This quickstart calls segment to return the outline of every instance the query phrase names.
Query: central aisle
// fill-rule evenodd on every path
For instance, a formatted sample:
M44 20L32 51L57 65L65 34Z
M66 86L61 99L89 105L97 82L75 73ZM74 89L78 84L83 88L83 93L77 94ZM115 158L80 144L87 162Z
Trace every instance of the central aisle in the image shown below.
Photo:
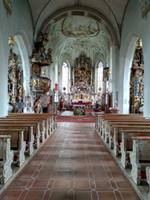
M1 200L7 199L10 200L137 200L139 199L130 184L124 176L108 151L94 131L94 123L59 123L56 133L51 137L47 141L44 145L28 164L10 185L7 190L0 197Z

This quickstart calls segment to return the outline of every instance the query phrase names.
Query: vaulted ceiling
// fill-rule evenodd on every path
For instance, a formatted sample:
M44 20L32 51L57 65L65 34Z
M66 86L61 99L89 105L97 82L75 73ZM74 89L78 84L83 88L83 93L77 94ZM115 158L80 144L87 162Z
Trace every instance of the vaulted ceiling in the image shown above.
M79 6L84 6L95 9L101 13L105 15L106 15L109 19L112 15L118 25L120 26L122 23L122 22L125 12L126 7L129 0L37 0L28 0L30 4L33 18L34 24L37 24L38 20L44 15L44 12L47 12L46 8L50 8L48 14L50 15L54 12L60 9L68 7L76 6L81 7Z
M127 5L129 0L37 0L28 0L31 8L31 12L33 17L33 22L35 30L34 36L36 38L40 30L46 28L49 34L49 47L53 49L53 56L57 60L61 61L61 58L67 57L71 59L70 62L72 62L82 51L88 56L92 58L93 64L97 61L98 57L101 59L105 59L106 63L109 58L111 42L119 45L121 28ZM69 26L71 30L69 32Z

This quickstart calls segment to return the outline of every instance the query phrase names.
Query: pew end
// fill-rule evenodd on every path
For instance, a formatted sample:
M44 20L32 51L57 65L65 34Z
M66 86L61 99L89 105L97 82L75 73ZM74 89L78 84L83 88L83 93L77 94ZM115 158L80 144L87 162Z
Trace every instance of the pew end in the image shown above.
M11 145L10 144L11 136L9 135L0 135L0 182L1 184L5 184L11 177L13 174L12 167L11 167L13 160L14 154L12 150L10 148Z

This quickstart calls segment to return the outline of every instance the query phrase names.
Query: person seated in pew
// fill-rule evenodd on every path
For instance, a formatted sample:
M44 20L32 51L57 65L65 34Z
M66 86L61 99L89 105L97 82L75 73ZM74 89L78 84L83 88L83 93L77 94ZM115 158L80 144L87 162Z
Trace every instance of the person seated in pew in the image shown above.
M48 107L50 100L50 98L48 94L47 93L46 91L40 98L43 111L43 113L48 113Z
M40 98L40 96L35 99L35 100L33 109L35 113L42 113L43 112L41 103Z

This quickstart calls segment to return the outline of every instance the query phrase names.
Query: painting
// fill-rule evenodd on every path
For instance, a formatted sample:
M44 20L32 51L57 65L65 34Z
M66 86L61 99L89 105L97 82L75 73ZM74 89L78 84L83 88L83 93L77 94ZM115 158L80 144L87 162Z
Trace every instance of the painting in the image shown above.
M88 37L95 36L99 33L99 23L95 20L89 17L81 16L71 16L64 18L64 20L62 22L62 32L65 36L70 37L83 37L90 36Z
M148 14L148 13L150 10L150 0L139 0L141 8L143 18L144 17Z
M85 88L91 84L91 72L90 59L84 55L80 55L76 60L74 71L74 86L81 87L79 88L84 88L85 86Z

